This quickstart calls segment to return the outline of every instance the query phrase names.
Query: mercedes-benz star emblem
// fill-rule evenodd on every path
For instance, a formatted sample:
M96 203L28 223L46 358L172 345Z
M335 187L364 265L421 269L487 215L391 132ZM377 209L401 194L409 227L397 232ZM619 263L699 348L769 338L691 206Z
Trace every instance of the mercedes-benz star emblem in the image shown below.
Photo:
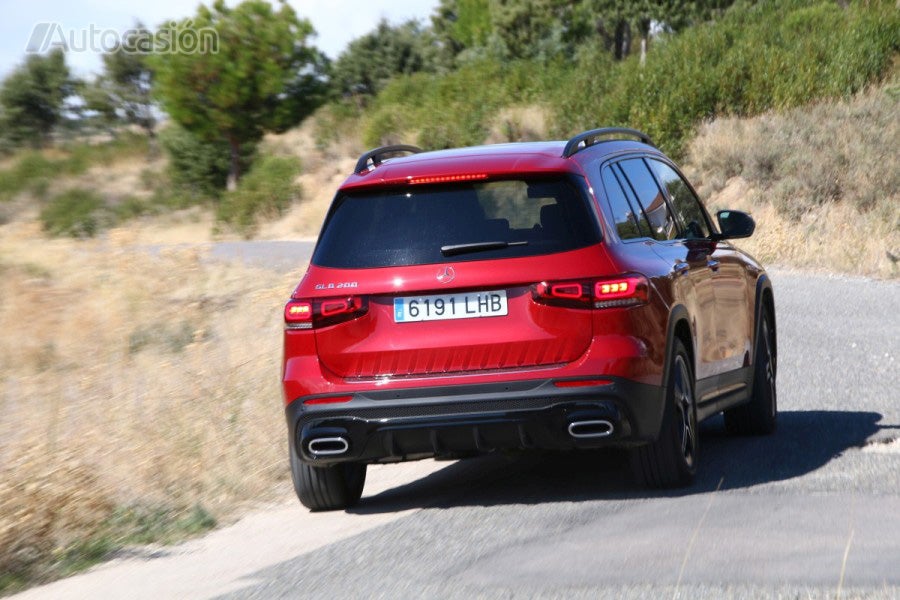
M448 266L438 271L436 278L440 283L445 284L449 283L455 279L455 271L452 266Z

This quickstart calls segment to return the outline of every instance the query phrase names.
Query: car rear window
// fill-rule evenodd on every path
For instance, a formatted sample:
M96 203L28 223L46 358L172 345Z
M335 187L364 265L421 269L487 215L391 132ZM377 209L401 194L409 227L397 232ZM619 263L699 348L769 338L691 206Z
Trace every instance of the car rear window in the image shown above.
M561 252L588 246L601 241L593 215L582 191L568 178L531 180L508 180L435 186L411 186L407 188L349 193L338 197L327 219L312 259L314 265L336 268L369 268L522 257ZM442 247L465 244L480 244L489 242L510 243L507 247L474 250L450 255L441 252Z

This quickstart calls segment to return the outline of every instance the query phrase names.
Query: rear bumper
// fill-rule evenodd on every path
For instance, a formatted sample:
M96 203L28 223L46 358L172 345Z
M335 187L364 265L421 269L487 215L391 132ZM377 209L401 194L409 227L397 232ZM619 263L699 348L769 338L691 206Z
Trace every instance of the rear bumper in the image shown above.
M557 387L551 380L534 380L505 383L358 392L349 401L337 404L304 404L310 397L300 397L286 406L286 417L293 449L302 461L321 465L342 462L393 462L432 457L456 457L504 449L532 448L562 450L632 444L653 440L659 435L665 397L661 387L605 377L612 382L608 385L568 388Z

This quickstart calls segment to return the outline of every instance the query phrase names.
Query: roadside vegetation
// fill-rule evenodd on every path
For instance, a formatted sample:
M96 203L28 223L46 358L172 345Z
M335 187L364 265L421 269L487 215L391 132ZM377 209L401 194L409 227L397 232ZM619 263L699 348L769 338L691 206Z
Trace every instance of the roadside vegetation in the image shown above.
M38 197L42 197L53 181L64 177L81 175L87 172L90 168L132 158L147 158L150 153L149 141L145 135L125 133L116 138L98 143L63 143L50 149L43 150L25 149L3 160L0 169L0 203L15 200L20 194L29 193Z
M427 148L568 136L600 125L642 127L667 152L679 157L711 208L748 209L759 223L756 236L740 244L765 262L888 277L900 277L900 157L895 150L898 131L900 16L893 1L674 2L441 0L430 22L380 23L331 64L310 43L310 25L285 6L253 1L199 10L195 24L212 20L227 35L251 42L253 60L227 70L236 48L225 48L219 57L183 56L172 59L118 48L104 57L104 72L93 81L74 81L60 52L30 58L0 84L0 444L0 593L74 572L134 544L173 542L233 518L243 505L271 498L287 479L278 375L281 303L298 277L212 261L199 249L169 250L174 245L229 237L283 238L315 235L335 189L351 170L361 150L383 143L416 143ZM154 31L141 26L122 42L135 47ZM168 113L164 124L155 122L161 106Z
M895 149L900 135L900 81L896 82L862 93L846 102L829 100L782 112L771 112L751 119L723 118L704 124L687 149L688 171L710 209L736 208L751 211L759 224L756 235L738 243L765 263L894 278L900 276L900 156Z
M521 59L512 62L490 57L479 58L447 74L420 73L396 78L388 84L361 116L367 145L412 138L427 149L484 143L499 110L511 106L540 105L550 116L549 134L564 139L579 131L603 125L635 127L648 133L664 151L679 157L701 121L716 116L747 116L799 106L823 98L844 98L885 77L900 46L900 16L893 3L854 4L844 10L834 2L815 3L790 1L743 4L733 7L718 21L701 23L678 34L661 34L644 60L635 55L618 61L599 40L589 41L568 56L561 53L541 61ZM512 127L509 142L522 138Z
M208 260L200 250L164 251L157 256L133 247L131 231L114 228L106 241L57 240L36 245L33 225L6 226L0 239L0 276L4 280L0 306L0 457L0 591L67 575L134 544L174 542L228 520L238 507L271 499L286 475L278 382L280 311L285 295L300 273L287 276Z

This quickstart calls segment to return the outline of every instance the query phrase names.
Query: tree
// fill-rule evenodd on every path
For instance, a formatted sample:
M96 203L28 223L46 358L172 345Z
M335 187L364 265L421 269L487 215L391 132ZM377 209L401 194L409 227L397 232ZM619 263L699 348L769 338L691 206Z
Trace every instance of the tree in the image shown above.
M153 35L141 23L137 23L134 29L129 31L113 50L103 55L104 75L97 81L93 95L94 110L109 118L107 112L110 105L114 108L116 116L125 123L137 125L146 131L148 136L154 137L156 121L152 94L153 72L150 66L150 58L153 42ZM85 98L90 109L91 101Z
M44 55L29 55L23 64L5 79L0 87L0 105L2 105L2 121L0 129L8 140L15 145L29 144L37 148L47 143L53 130L62 120L65 100L73 94L76 83L72 78L65 62L63 49L57 48Z
M547 59L557 56L574 57L582 46L600 41L619 60L631 55L633 39L639 39L643 59L646 55L652 32L677 31L689 25L718 16L732 4L733 0L440 0L432 18L432 27L445 63L452 65L465 53L478 56L479 50L513 59Z
M281 131L295 124L315 109L324 97L325 87L321 72L324 62L320 52L306 43L315 32L307 20L299 18L289 4L281 3L277 9L263 0L248 0L231 9L221 0L217 0L211 7L201 6L193 20L167 24L159 29L157 38L169 41L169 52L154 54L151 64L156 76L156 91L163 107L173 120L204 142L227 144L231 156L227 186L229 190L235 189L241 173L241 156L256 146L266 131ZM216 48L198 48L197 41L208 31L215 31L217 40Z
M385 83L394 76L422 71L434 71L436 64L436 46L433 34L414 19L393 27L383 18L374 30L352 41L332 66L333 86L338 93L344 95L354 95L358 94L373 95L382 89Z
M560 54L572 54L571 33L575 31L573 17L576 13L577 4L566 0L499 0L491 4L491 19L493 32L503 43L509 57L514 59L539 57L546 58Z
M431 19L433 32L441 53L441 61L448 66L452 66L457 55L468 49L486 47L493 33L489 0L440 0Z
M80 118L83 122L92 121L109 131L110 135L115 135L115 128L121 121L115 100L103 78L99 77L93 81L85 82L79 86L78 94L81 98L83 103L78 112Z
M632 40L635 35L640 39L641 63L645 60L648 51L652 27L669 31L679 31L688 26L721 14L735 0L644 0L637 2L630 0L588 0L582 4L582 15L592 21L595 30L618 59L623 59L632 52Z

